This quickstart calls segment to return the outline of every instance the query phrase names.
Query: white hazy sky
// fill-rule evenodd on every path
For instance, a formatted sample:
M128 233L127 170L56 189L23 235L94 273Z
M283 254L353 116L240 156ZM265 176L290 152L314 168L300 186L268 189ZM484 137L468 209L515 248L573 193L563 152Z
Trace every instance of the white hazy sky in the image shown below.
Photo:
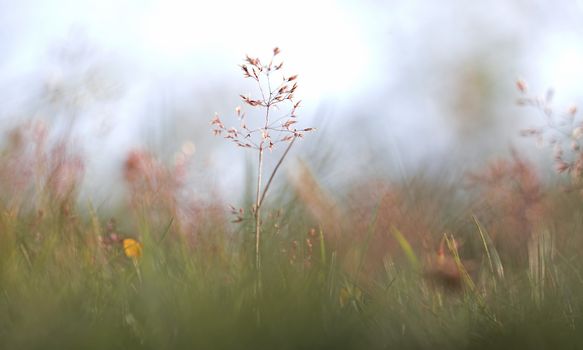
M328 98L339 101L363 94L387 82L398 84L403 77L399 69L409 63L430 66L429 60L442 61L449 54L452 58L480 44L476 31L483 30L486 43L494 37L519 38L526 50L524 64L515 72L528 79L561 89L565 95L576 89L579 81L583 80L583 43L581 39L583 18L582 1L494 1L469 5L463 1L451 0L440 4L424 1L370 1L301 0L282 2L266 0L241 1L149 0L22 0L16 1L0 0L0 77L5 84L39 71L46 62L49 48L73 36L85 37L105 52L110 52L140 72L155 78L203 73L229 76L230 69L244 53L266 54L275 45L283 48L289 68L302 73L302 95L307 102ZM436 52L435 46L442 46L442 52ZM409 56L413 53L429 57Z
M300 73L300 91L306 117L311 118L323 106L328 108L327 123L355 131L361 143L388 140L413 154L409 159L424 159L441 155L459 142L450 126L452 90L461 73L471 75L473 61L494 66L489 88L502 92L497 101L501 107L492 111L499 114L516 113L512 88L515 78L525 78L537 93L554 86L560 103L580 102L583 95L580 86L583 76L583 1L501 0L471 3L465 0L429 1L365 1L299 0L283 2L264 0L235 1L141 0L0 0L0 119L12 121L30 101L31 86L42 84L48 79L66 79L68 66L56 68L50 57L55 48L71 40L87 41L97 49L96 57L113 66L114 78L121 81L123 94L115 104L97 108L94 114L115 115L115 126L105 139L94 138L94 151L119 163L127 149L139 143L145 128L161 129L166 121L152 112L160 96L190 106L193 99L200 120L207 121L213 111L228 112L237 104L236 96L240 74L236 66L244 54L267 55L275 45L281 47L289 71ZM206 95L190 96L194 87L232 94L232 100L211 99ZM350 159L368 163L376 154L361 154ZM94 167L98 178L109 170L101 165Z
M299 0L283 4L267 0L251 1L193 1L185 0L143 1L23 0L16 2L2 2L0 9L0 43L4 57L0 58L3 77L13 77L35 70L46 55L47 48L70 35L83 35L99 46L116 53L145 70L153 71L160 75L197 70L223 71L239 61L243 53L267 54L272 47L279 46L285 51L287 64L302 72L305 95L313 99L324 95L341 94L349 90L361 88L368 80L376 63L370 23L371 15L355 4L344 4L330 0L313 1Z

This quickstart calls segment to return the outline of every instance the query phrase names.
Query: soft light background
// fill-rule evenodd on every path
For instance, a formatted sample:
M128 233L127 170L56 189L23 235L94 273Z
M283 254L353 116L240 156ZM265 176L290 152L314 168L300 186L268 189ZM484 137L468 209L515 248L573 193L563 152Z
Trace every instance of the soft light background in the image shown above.
M523 147L525 142L517 137L519 130L539 121L537 113L516 107L515 79L524 78L535 93L543 94L548 87L555 88L557 107L565 109L581 100L583 75L583 1L501 0L485 1L364 1L300 0L283 2L265 1L110 0L92 1L70 0L1 0L0 7L0 115L3 132L29 118L42 118L57 128L73 127L77 143L89 159L85 193L103 201L120 199L115 184L121 183L121 165L128 150L139 146L154 149L169 162L185 141L196 145L193 183L219 187L227 198L238 198L237 191L244 180L245 153L220 139L212 137L208 123L216 111L227 121L238 104L238 93L254 92L253 86L242 79L238 65L246 52L263 58L279 45L289 73L300 73L298 94L304 103L299 115L307 126L315 126L320 130L306 138L292 157L303 156L317 170L320 180L333 186L344 186L360 176L387 170L407 175L419 169L462 163L462 171L507 151L511 145Z

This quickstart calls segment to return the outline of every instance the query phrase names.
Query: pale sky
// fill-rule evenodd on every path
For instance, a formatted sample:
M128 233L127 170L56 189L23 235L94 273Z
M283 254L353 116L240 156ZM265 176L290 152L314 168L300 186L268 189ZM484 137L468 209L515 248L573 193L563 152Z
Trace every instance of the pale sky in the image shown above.
M274 46L280 47L289 72L298 73L304 120L324 128L320 134L348 133L358 135L346 150L340 145L335 146L346 161L370 163L379 154L363 151L369 142L379 142L380 150L396 144L403 157L417 162L439 157L452 148L458 148L460 130L479 132L483 124L451 120L461 102L478 99L477 106L468 111L487 118L522 113L515 107L513 86L516 78L526 79L535 92L543 93L546 88L554 87L559 104L583 102L583 40L583 1L501 0L471 3L463 0L431 1L366 1L300 0L284 2L269 1L107 0L94 1L74 0L0 0L0 114L5 126L15 123L30 106L30 99L42 84L74 80L85 67L72 68L55 61L54 51L71 42L86 42L93 54L91 59L107 68L105 76L119 92L117 98L96 104L87 112L90 116L80 130L106 129L107 135L98 132L87 147L101 154L101 162L120 162L128 148L142 144L144 136L174 132L166 115L155 112L162 108L168 114L179 112L192 119L191 126L204 125L214 112L227 113L238 104L237 94L250 87L241 82L237 66L246 53L261 56L268 55ZM206 130L181 131L177 141L211 142L210 149L222 150L218 157L238 157L226 152L220 141L207 137ZM499 136L504 146L520 123L518 118ZM489 91L488 110L482 110L479 101ZM111 168L100 164L95 171L98 177ZM464 80L476 85L464 92ZM361 150L351 158L348 149Z

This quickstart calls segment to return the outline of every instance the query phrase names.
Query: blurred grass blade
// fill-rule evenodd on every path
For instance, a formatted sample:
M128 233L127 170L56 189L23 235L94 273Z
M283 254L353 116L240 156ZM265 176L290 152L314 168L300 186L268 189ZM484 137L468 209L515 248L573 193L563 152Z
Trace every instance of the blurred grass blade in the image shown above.
M174 221L174 216L171 217L166 229L159 240L158 243L161 243L165 238L169 232L171 228Z
M326 264L326 252L325 241L323 231L320 227L319 233L320 253L320 257L322 265L325 266Z
M399 244L411 266L415 269L419 269L420 264L417 257L412 248L412 247L408 241L404 236L394 225L391 229L392 234L395 238Z
M376 205L373 211L373 215L368 227L367 233L364 245L361 252L354 279L355 283L356 282L363 267L365 262L365 258L368 250L371 239L374 234L378 217L379 207L380 209L381 200Z
M494 244L492 240L487 232L483 227L475 215L472 215L473 219L477 227L480 234L481 238L488 260L491 273L497 275L499 279L504 279L504 269L501 260Z
M444 234L444 238L448 248L453 257L454 261L459 272L463 279L464 283L470 290L472 292L477 296L479 300L483 303L483 301L480 296L477 292L476 286L464 265L463 264L459 255L459 252L453 234L449 238L447 234Z

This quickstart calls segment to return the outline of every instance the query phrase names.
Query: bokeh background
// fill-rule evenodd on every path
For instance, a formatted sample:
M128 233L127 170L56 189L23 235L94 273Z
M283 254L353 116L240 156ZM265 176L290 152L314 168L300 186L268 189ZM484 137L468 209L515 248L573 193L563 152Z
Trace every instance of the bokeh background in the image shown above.
M193 143L192 182L202 197L212 188L221 192L228 201L238 201L251 157L212 134L208 123L216 112L228 121L239 102L238 94L256 93L255 87L242 78L238 65L246 54L268 58L273 47L280 46L287 73L299 73L298 97L303 101L299 115L302 125L318 128L295 149L292 158L302 157L317 173L318 180L330 187L345 186L357 178L394 175L397 179L421 171L441 173L445 169L461 173L513 147L529 152L533 140L521 140L519 130L540 122L536 111L517 107L515 82L519 77L527 81L532 92L540 94L553 87L558 110L580 102L579 82L583 81L583 1L495 0L486 2L454 0L438 1L317 1L299 0L291 2L256 1L118 0L85 1L79 0L0 0L0 131L4 133L27 120L44 120L55 134L69 134L87 160L82 196L96 198L101 204L119 201L123 161L130 150L143 147L154 151L170 163L185 144Z

